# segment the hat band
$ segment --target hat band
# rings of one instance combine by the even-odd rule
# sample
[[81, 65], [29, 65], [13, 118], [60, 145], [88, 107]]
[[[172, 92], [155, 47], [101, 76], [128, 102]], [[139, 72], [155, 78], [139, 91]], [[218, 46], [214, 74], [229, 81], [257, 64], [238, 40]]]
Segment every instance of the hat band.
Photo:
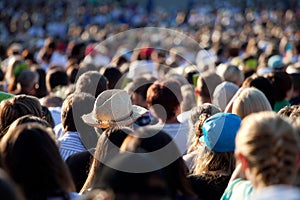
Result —
[[116, 122], [124, 121], [125, 120], [133, 115], [133, 111], [132, 111], [129, 113], [130, 114], [118, 119], [112, 120], [107, 121], [97, 120], [98, 123], [118, 123]]

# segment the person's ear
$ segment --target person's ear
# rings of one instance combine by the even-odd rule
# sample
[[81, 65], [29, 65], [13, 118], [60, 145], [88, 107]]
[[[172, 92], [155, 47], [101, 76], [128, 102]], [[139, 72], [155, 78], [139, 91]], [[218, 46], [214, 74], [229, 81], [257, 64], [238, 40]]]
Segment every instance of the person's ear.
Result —
[[248, 165], [248, 162], [245, 156], [240, 153], [239, 154], [238, 152], [237, 157], [241, 164], [241, 168], [244, 172], [249, 166]]

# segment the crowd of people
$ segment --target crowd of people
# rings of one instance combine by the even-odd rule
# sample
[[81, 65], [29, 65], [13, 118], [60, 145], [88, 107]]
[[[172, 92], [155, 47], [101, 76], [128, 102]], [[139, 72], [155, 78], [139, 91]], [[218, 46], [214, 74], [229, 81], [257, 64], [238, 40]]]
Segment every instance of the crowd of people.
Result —
[[1, 60], [0, 77], [0, 198], [14, 200], [52, 200], [163, 199], [207, 200], [264, 199], [300, 199], [300, 57], [300, 5], [298, 1], [275, 2], [261, 1], [188, 1], [185, 9], [169, 10], [150, 0], [145, 4], [127, 1], [102, 2], [98, 1], [38, 1], [31, 4], [15, 1], [0, 1], [0, 56]]

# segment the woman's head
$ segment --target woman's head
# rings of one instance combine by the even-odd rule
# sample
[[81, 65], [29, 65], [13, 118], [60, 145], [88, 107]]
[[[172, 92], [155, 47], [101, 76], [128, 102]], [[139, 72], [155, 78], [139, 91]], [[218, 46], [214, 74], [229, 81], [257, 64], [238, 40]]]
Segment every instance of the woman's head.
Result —
[[271, 111], [272, 109], [270, 104], [264, 93], [257, 89], [253, 87], [249, 88], [244, 88], [235, 100], [234, 100], [232, 108], [232, 113], [236, 114], [243, 118], [252, 113], [263, 111]]
[[194, 194], [186, 178], [187, 174], [187, 168], [175, 142], [172, 139], [167, 133], [161, 130], [155, 128], [147, 127], [143, 127], [138, 129], [132, 134], [127, 136], [122, 145], [120, 149], [121, 153], [135, 152], [135, 154], [142, 154], [151, 155], [151, 159], [152, 158], [159, 162], [155, 165], [151, 166], [150, 165], [143, 168], [146, 171], [153, 171], [158, 169], [162, 169], [169, 187], [171, 194], [176, 196], [181, 193], [181, 194], [189, 196], [193, 196]]
[[26, 123], [9, 130], [6, 135], [2, 139], [0, 145], [4, 168], [12, 178], [22, 189], [27, 199], [45, 199], [50, 196], [58, 196], [67, 191], [74, 191], [74, 186], [68, 170], [60, 155], [54, 136], [53, 130], [50, 128], [46, 128], [39, 124], [35, 123]]
[[18, 118], [25, 115], [29, 114], [42, 118], [42, 107], [39, 101], [36, 97], [25, 95], [17, 95], [12, 98], [5, 100], [0, 103], [0, 127], [1, 137], [3, 136], [12, 122]]
[[114, 126], [116, 127], [109, 128], [104, 131], [103, 131], [98, 140], [95, 153], [94, 154], [92, 163], [89, 172], [87, 179], [84, 185], [81, 190], [82, 193], [91, 187], [93, 188], [95, 184], [95, 178], [97, 174], [101, 171], [103, 165], [102, 164], [107, 162], [110, 159], [119, 153], [120, 147], [127, 135], [132, 133], [134, 131], [130, 128], [128, 127], [124, 127]]
[[215, 114], [205, 120], [201, 127], [203, 135], [198, 140], [203, 144], [203, 148], [198, 148], [198, 153], [197, 160], [194, 167], [194, 174], [212, 178], [221, 176], [222, 175], [230, 176], [235, 168], [235, 157], [234, 159], [235, 140], [236, 134], [240, 126], [241, 121], [240, 117], [234, 114], [230, 113], [224, 113], [220, 112], [220, 113]]
[[292, 184], [296, 175], [297, 169], [297, 161], [299, 149], [299, 144], [297, 140], [296, 132], [290, 123], [290, 122], [284, 119], [275, 113], [270, 111], [264, 111], [266, 112], [255, 113], [248, 116], [244, 119], [236, 137], [236, 152], [237, 157], [242, 164], [242, 168], [246, 171], [247, 178], [253, 183], [255, 187], [264, 187], [277, 184]]
[[199, 139], [203, 134], [202, 130], [202, 126], [205, 120], [215, 114], [221, 112], [221, 110], [217, 107], [214, 105], [210, 103], [205, 103], [201, 105], [194, 108], [191, 115], [190, 120], [191, 123], [193, 128], [191, 128], [191, 130], [189, 134], [189, 138], [192, 140], [192, 144], [190, 149], [188, 150], [190, 151], [198, 149], [199, 143]]

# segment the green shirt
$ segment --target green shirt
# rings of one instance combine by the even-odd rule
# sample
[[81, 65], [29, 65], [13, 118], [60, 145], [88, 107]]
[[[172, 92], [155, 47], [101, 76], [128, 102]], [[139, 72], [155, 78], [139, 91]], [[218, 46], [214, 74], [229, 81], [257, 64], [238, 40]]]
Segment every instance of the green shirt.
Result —
[[277, 112], [281, 111], [279, 110], [286, 106], [290, 106], [291, 105], [288, 101], [284, 100], [282, 101], [277, 101], [275, 102], [273, 111]]

